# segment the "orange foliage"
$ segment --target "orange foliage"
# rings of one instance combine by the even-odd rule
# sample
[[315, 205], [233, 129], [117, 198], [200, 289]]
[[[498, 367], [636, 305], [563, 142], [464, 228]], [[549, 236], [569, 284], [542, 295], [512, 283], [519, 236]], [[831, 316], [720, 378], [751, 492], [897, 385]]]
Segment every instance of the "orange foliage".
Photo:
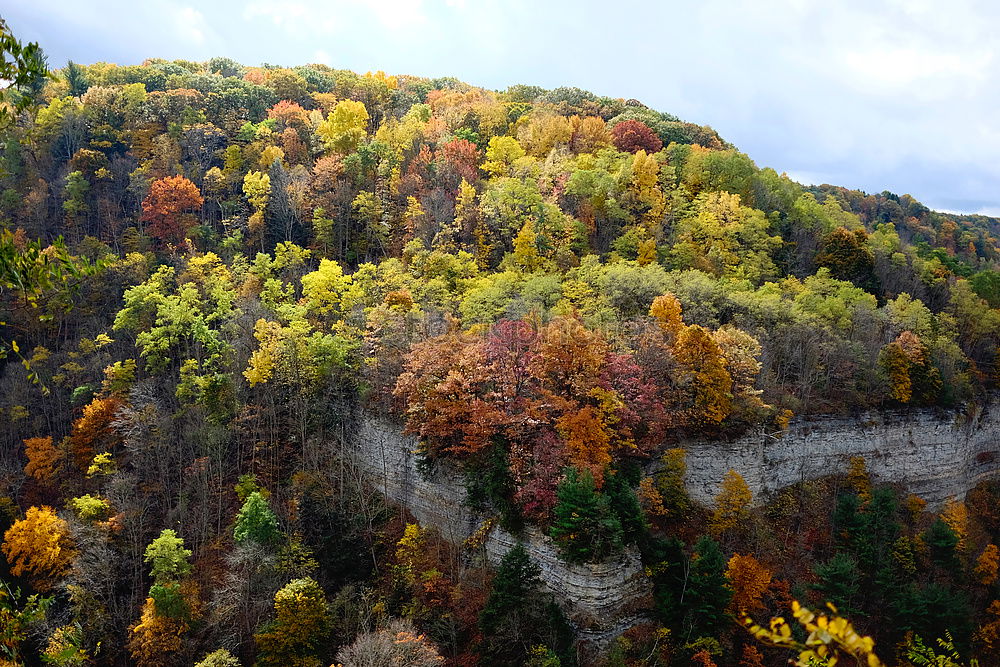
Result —
[[664, 516], [668, 513], [664, 505], [662, 495], [656, 487], [655, 480], [650, 477], [645, 477], [640, 481], [637, 496], [643, 509], [648, 515], [657, 516]]
[[761, 601], [763, 596], [768, 589], [772, 579], [772, 573], [763, 566], [751, 555], [734, 554], [729, 561], [725, 575], [733, 590], [733, 597], [730, 604], [730, 609], [738, 618], [764, 607]]
[[139, 667], [166, 667], [176, 662], [176, 654], [182, 646], [181, 635], [188, 630], [187, 624], [181, 620], [159, 615], [156, 611], [154, 599], [147, 598], [142, 610], [140, 621], [131, 628], [132, 635], [128, 643], [129, 652]]
[[717, 667], [717, 664], [713, 660], [710, 653], [706, 650], [703, 649], [695, 653], [691, 658], [691, 664], [696, 666], [705, 667]]
[[76, 465], [83, 470], [87, 469], [98, 451], [98, 446], [103, 450], [110, 450], [119, 438], [112, 428], [111, 423], [115, 414], [122, 404], [122, 399], [114, 396], [103, 398], [96, 397], [83, 409], [83, 416], [74, 421], [69, 440], [69, 450]]
[[25, 574], [31, 577], [34, 585], [40, 590], [48, 590], [68, 569], [76, 554], [74, 545], [70, 537], [68, 523], [57, 516], [51, 506], [29, 507], [24, 519], [17, 521], [5, 532], [2, 550], [11, 566], [11, 572], [18, 576]]
[[739, 667], [763, 667], [763, 657], [759, 650], [754, 646], [750, 644], [747, 644], [743, 647], [741, 659], [739, 663]]
[[988, 544], [977, 560], [975, 567], [975, 574], [980, 583], [987, 586], [993, 585], [998, 580], [998, 571], [1000, 571], [1000, 551], [995, 544]]
[[602, 487], [604, 470], [611, 462], [611, 440], [607, 426], [592, 407], [587, 406], [578, 411], [565, 413], [556, 423], [557, 430], [565, 439], [573, 465], [581, 470], [586, 469], [591, 470], [597, 489]]
[[25, 474], [35, 478], [40, 481], [50, 482], [54, 480], [56, 476], [65, 452], [54, 446], [52, 436], [40, 437], [24, 439], [25, 451], [28, 461], [25, 467]]
[[179, 244], [184, 241], [189, 230], [197, 222], [190, 211], [198, 210], [203, 206], [204, 201], [198, 188], [193, 182], [182, 176], [171, 176], [154, 181], [147, 196], [142, 203], [143, 212], [140, 219], [149, 224], [148, 231], [151, 236], [165, 243]]

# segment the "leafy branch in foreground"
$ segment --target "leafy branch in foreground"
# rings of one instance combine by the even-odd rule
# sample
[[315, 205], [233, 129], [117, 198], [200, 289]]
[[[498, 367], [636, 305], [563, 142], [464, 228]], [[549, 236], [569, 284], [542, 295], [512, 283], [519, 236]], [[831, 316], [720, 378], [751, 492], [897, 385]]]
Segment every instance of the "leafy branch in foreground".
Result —
[[0, 17], [0, 87], [0, 131], [11, 124], [19, 113], [29, 108], [35, 100], [31, 95], [12, 96], [11, 92], [37, 87], [43, 80], [51, 75], [46, 65], [44, 53], [36, 42], [22, 44], [12, 33], [4, 20]]

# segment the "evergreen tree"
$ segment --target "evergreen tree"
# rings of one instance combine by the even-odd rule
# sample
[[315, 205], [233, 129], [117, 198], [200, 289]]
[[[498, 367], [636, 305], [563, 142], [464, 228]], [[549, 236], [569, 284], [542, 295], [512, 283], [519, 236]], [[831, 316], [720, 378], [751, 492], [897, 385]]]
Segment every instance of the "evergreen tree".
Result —
[[620, 521], [611, 508], [609, 499], [596, 491], [593, 477], [589, 470], [581, 472], [569, 468], [566, 478], [557, 488], [557, 502], [553, 512], [554, 518], [550, 535], [559, 545], [562, 556], [570, 562], [595, 562], [603, 559], [621, 548], [623, 543], [623, 529]]
[[687, 589], [683, 599], [686, 616], [685, 623], [688, 639], [700, 637], [716, 637], [730, 620], [726, 610], [732, 597], [732, 592], [725, 577], [726, 561], [718, 543], [710, 537], [703, 535], [696, 544], [694, 553], [691, 559], [690, 571]]
[[89, 83], [85, 72], [81, 66], [71, 60], [67, 62], [67, 66], [64, 71], [64, 75], [69, 88], [69, 95], [75, 97], [79, 97], [86, 93], [89, 87]]
[[524, 664], [533, 648], [542, 645], [550, 648], [564, 660], [563, 664], [572, 664], [571, 647], [575, 636], [559, 607], [547, 596], [540, 593], [540, 569], [531, 560], [523, 545], [519, 544], [505, 555], [497, 569], [492, 591], [480, 615], [479, 626], [486, 638], [480, 648], [487, 664]]
[[532, 592], [536, 591], [540, 585], [540, 569], [530, 558], [523, 545], [519, 543], [504, 556], [497, 570], [493, 583], [493, 588], [480, 616], [480, 626], [486, 634], [494, 632], [499, 624], [518, 609]]
[[956, 549], [959, 539], [954, 532], [942, 518], [938, 517], [924, 535], [924, 540], [929, 548], [932, 561], [946, 572], [953, 573], [960, 567], [956, 555]]
[[632, 471], [625, 468], [605, 476], [604, 492], [608, 499], [612, 510], [616, 516], [622, 528], [624, 542], [628, 544], [637, 543], [643, 539], [649, 529], [646, 519], [634, 490], [635, 486], [638, 482], [638, 469], [636, 465]]
[[815, 573], [819, 580], [814, 588], [823, 596], [825, 600], [835, 605], [841, 613], [849, 616], [858, 613], [855, 607], [855, 601], [860, 589], [858, 562], [846, 552], [840, 552], [827, 562], [816, 566]]

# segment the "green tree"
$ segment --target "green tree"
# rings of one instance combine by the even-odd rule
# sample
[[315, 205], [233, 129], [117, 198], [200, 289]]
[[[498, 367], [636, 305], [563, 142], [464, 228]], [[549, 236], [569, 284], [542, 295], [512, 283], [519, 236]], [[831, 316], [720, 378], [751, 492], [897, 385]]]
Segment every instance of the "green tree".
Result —
[[609, 499], [597, 492], [593, 476], [588, 469], [582, 472], [570, 467], [563, 482], [559, 484], [550, 535], [559, 546], [561, 555], [570, 562], [597, 562], [621, 549], [623, 542], [623, 530], [620, 520], [611, 509]]
[[43, 81], [50, 76], [42, 50], [36, 42], [24, 44], [15, 37], [4, 20], [0, 18], [0, 80], [6, 84], [0, 91], [0, 130], [11, 124], [21, 112], [29, 108], [34, 102], [34, 97], [24, 92], [39, 89]]
[[687, 638], [716, 637], [730, 621], [727, 610], [733, 594], [725, 574], [726, 560], [717, 542], [710, 537], [703, 535], [695, 545], [690, 564], [690, 571], [686, 591], [683, 598], [683, 606], [685, 610], [685, 628]]
[[524, 664], [533, 647], [540, 645], [550, 646], [565, 657], [572, 645], [573, 633], [557, 605], [547, 596], [540, 593], [540, 569], [530, 558], [523, 545], [518, 544], [505, 555], [498, 566], [491, 591], [479, 619], [479, 626], [486, 638], [481, 648], [486, 664]]
[[264, 496], [258, 490], [250, 493], [237, 515], [234, 528], [234, 538], [237, 543], [253, 542], [263, 545], [273, 544], [279, 540], [281, 535], [277, 517]]
[[160, 584], [177, 581], [191, 573], [192, 567], [188, 560], [192, 552], [184, 547], [183, 539], [177, 536], [176, 532], [171, 529], [164, 529], [159, 536], [148, 545], [144, 553], [144, 561], [151, 565], [151, 573], [156, 583]]
[[861, 586], [858, 563], [852, 556], [845, 552], [840, 552], [825, 563], [816, 566], [815, 571], [818, 581], [814, 588], [827, 601], [835, 605], [840, 612], [848, 615], [857, 614], [856, 602]]

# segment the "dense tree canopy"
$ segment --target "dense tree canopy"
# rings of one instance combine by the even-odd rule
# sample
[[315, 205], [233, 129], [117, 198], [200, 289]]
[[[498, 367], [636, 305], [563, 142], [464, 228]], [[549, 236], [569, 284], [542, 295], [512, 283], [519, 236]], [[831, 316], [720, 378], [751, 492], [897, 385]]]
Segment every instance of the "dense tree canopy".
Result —
[[[848, 473], [759, 498], [736, 469], [723, 478], [714, 505], [703, 507], [687, 494], [685, 442], [778, 437], [794, 416], [959, 408], [971, 424], [1000, 380], [1000, 225], [996, 219], [932, 212], [910, 196], [803, 185], [761, 167], [711, 130], [642, 105], [573, 88], [485, 90], [453, 79], [352, 72], [319, 64], [297, 67], [153, 59], [132, 66], [71, 63], [48, 79], [38, 49], [15, 42], [1, 25], [4, 134], [0, 154], [0, 417], [0, 524], [7, 570], [0, 596], [0, 660], [145, 665], [577, 664], [572, 634], [603, 619], [568, 618], [540, 583], [532, 548], [513, 548], [492, 573], [480, 554], [496, 525], [581, 571], [638, 558], [654, 592], [635, 611], [644, 621], [608, 645], [608, 664], [778, 665], [788, 654], [754, 646], [738, 626], [742, 614], [790, 616], [793, 594], [816, 608], [830, 600], [884, 646], [915, 654], [949, 631], [961, 655], [991, 656], [999, 645], [997, 488], [984, 482], [963, 502], [936, 509], [870, 478], [859, 460]], [[482, 523], [464, 545], [456, 546], [386, 502], [350, 457], [360, 420], [374, 417], [414, 436], [422, 475], [459, 482]]]

